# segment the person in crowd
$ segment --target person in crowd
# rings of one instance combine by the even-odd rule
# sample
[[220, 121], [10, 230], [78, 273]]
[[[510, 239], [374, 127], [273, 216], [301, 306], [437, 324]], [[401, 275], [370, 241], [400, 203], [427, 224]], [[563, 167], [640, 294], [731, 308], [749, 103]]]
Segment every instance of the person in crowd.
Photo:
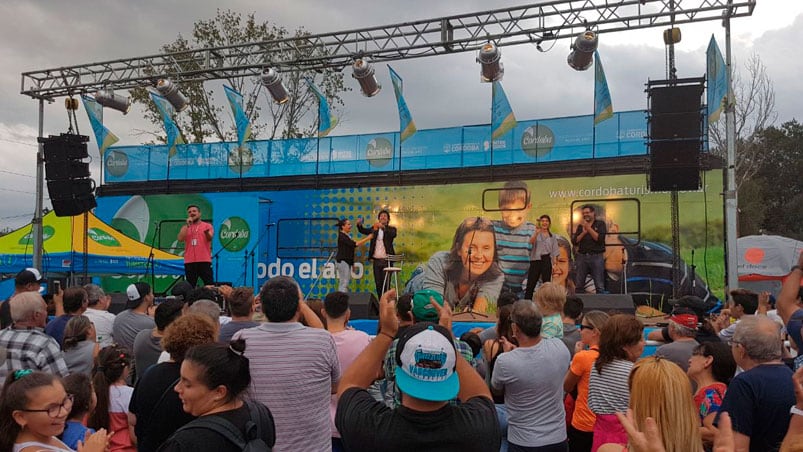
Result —
[[138, 379], [151, 366], [156, 364], [162, 352], [161, 341], [163, 337], [165, 328], [182, 314], [183, 301], [175, 299], [171, 299], [163, 302], [156, 306], [154, 317], [155, 327], [149, 330], [143, 330], [138, 333], [134, 341], [133, 349], [134, 363], [134, 367], [137, 371]]
[[571, 245], [568, 239], [562, 236], [556, 235], [555, 237], [558, 248], [558, 254], [553, 265], [551, 282], [565, 287], [568, 294], [572, 295], [576, 292], [574, 280], [574, 263]]
[[343, 292], [348, 292], [351, 279], [351, 274], [355, 261], [355, 251], [357, 247], [361, 246], [369, 241], [374, 237], [373, 233], [359, 240], [355, 241], [350, 236], [352, 225], [350, 220], [344, 218], [339, 220], [336, 224], [338, 231], [337, 253], [335, 257], [338, 279], [338, 291]]
[[[324, 329], [328, 328], [327, 327], [326, 319], [323, 314], [324, 308], [324, 301], [320, 299], [306, 299], [305, 302], [313, 313], [315, 313], [318, 318], [322, 324]], [[311, 326], [306, 324], [303, 318], [299, 321], [305, 326]]]
[[496, 252], [499, 268], [504, 276], [504, 283], [503, 290], [510, 291], [518, 298], [523, 296], [523, 283], [528, 274], [530, 256], [533, 245], [529, 242], [536, 230], [536, 226], [527, 219], [532, 206], [529, 186], [523, 181], [508, 181], [498, 192], [498, 208], [501, 212], [501, 220], [492, 220], [496, 243]]
[[[71, 452], [73, 450], [56, 437], [62, 433], [69, 413], [73, 405], [73, 396], [67, 393], [59, 378], [54, 374], [26, 369], [14, 369], [5, 381], [0, 398], [0, 450], [14, 452]], [[108, 436], [105, 430], [100, 430], [82, 441], [78, 448], [79, 452], [105, 452], [108, 444]]]
[[64, 430], [60, 438], [66, 445], [72, 449], [77, 449], [78, 442], [84, 440], [87, 434], [93, 434], [96, 430], [86, 427], [83, 422], [85, 418], [94, 411], [97, 401], [93, 388], [92, 381], [89, 374], [79, 373], [73, 373], [63, 379], [63, 384], [67, 393], [73, 396], [73, 404], [66, 421]]
[[[488, 339], [483, 342], [483, 348], [482, 355], [486, 371], [484, 378], [487, 385], [491, 389], [491, 381], [496, 362], [499, 356], [505, 352], [502, 339], [511, 344], [518, 345], [518, 341], [513, 333], [512, 326], [511, 316], [513, 309], [513, 303], [497, 308], [497, 322], [494, 328], [496, 332], [496, 336]], [[504, 393], [491, 391], [492, 396], [495, 406], [502, 436], [501, 439], [502, 446], [500, 450], [504, 452], [508, 450], [507, 432], [508, 428], [507, 413], [505, 406]]]
[[569, 448], [570, 452], [588, 452], [592, 449], [593, 437], [593, 432], [596, 416], [588, 405], [589, 381], [593, 365], [599, 354], [600, 331], [607, 321], [609, 317], [607, 313], [595, 309], [585, 314], [580, 324], [580, 340], [576, 343], [573, 357], [569, 369], [564, 376], [563, 388], [566, 393], [576, 393], [575, 401], [568, 431]]
[[553, 264], [559, 253], [556, 237], [550, 232], [551, 222], [551, 218], [547, 215], [542, 215], [539, 219], [539, 226], [535, 233], [531, 236], [530, 241], [532, 248], [530, 254], [530, 264], [527, 279], [527, 286], [524, 294], [525, 299], [532, 299], [534, 291], [538, 283], [545, 283], [551, 281]]
[[194, 288], [197, 284], [199, 278], [204, 285], [213, 285], [214, 279], [211, 262], [211, 249], [214, 232], [213, 226], [209, 223], [202, 221], [200, 207], [190, 204], [187, 208], [187, 216], [186, 225], [182, 226], [176, 239], [185, 244], [184, 257], [185, 278]]
[[[185, 412], [197, 418], [177, 430], [158, 450], [162, 452], [169, 452], [211, 450], [225, 452], [238, 452], [243, 450], [242, 446], [234, 443], [221, 433], [222, 427], [237, 433], [242, 441], [248, 443], [252, 450], [272, 450], [276, 441], [275, 428], [271, 412], [264, 404], [253, 400], [245, 401], [244, 396], [252, 382], [249, 359], [244, 356], [246, 341], [236, 340], [227, 345], [215, 343], [195, 346], [189, 349], [181, 365], [180, 378], [175, 387]], [[307, 450], [300, 448], [292, 450]]]
[[698, 321], [697, 315], [691, 310], [684, 308], [674, 308], [670, 317], [668, 328], [670, 337], [672, 341], [659, 347], [656, 351], [654, 355], [665, 358], [681, 367], [685, 373], [688, 369], [688, 364], [694, 350], [699, 344], [696, 340]]
[[[341, 375], [370, 342], [370, 337], [364, 332], [347, 328], [350, 314], [348, 294], [341, 292], [334, 292], [327, 295], [324, 300], [323, 314], [326, 320], [326, 329], [331, 333], [336, 345]], [[344, 450], [340, 436], [333, 424], [337, 406], [337, 394], [332, 394], [330, 407], [332, 434], [332, 451], [337, 452]]]
[[491, 381], [492, 390], [503, 392], [508, 424], [507, 438], [510, 452], [546, 451], [565, 451], [567, 447], [565, 417], [563, 409], [563, 390], [561, 382], [570, 361], [570, 354], [560, 339], [544, 336], [541, 330], [543, 317], [534, 303], [519, 301], [514, 304], [511, 317], [513, 334], [517, 341], [517, 346], [502, 338], [502, 346], [505, 351], [496, 360]]
[[[517, 296], [511, 292], [503, 290], [497, 300], [497, 320], [500, 314], [499, 313], [504, 306], [512, 306], [515, 302], [519, 300]], [[483, 345], [489, 340], [495, 341], [499, 338], [496, 323], [495, 325], [484, 329], [479, 333], [480, 338]]]
[[155, 327], [155, 323], [153, 319], [149, 314], [149, 310], [153, 304], [154, 298], [150, 285], [144, 282], [138, 282], [128, 286], [126, 291], [127, 297], [126, 309], [117, 315], [114, 322], [112, 335], [116, 344], [124, 347], [128, 350], [133, 350], [134, 342], [138, 333], [144, 330], [151, 330]]
[[413, 306], [413, 294], [406, 293], [398, 297], [396, 306], [397, 317], [399, 321], [398, 335], [408, 327], [414, 324], [414, 317], [412, 312]]
[[736, 446], [736, 450], [765, 451], [777, 450], [788, 428], [790, 407], [796, 404], [791, 369], [781, 361], [782, 345], [779, 325], [765, 316], [746, 315], [737, 323], [731, 342], [731, 348], [735, 362], [744, 371], [733, 378], [724, 397], [720, 411], [729, 412], [732, 421]]
[[84, 286], [88, 296], [88, 306], [83, 315], [89, 318], [95, 328], [97, 338], [100, 348], [104, 348], [112, 344], [114, 340], [112, 332], [113, 328], [114, 320], [116, 316], [108, 311], [111, 301], [111, 296], [106, 294], [102, 288], [94, 284], [88, 284]]
[[[0, 329], [5, 329], [11, 325], [13, 321], [10, 311], [10, 305], [9, 300], [19, 294], [26, 292], [34, 292], [38, 294], [42, 285], [46, 281], [36, 268], [27, 268], [22, 270], [15, 276], [14, 291], [12, 295], [6, 300], [0, 303]], [[55, 307], [54, 315], [59, 316], [63, 314], [63, 291], [59, 288], [53, 295], [53, 303]]]
[[161, 342], [162, 347], [169, 355], [169, 360], [155, 365], [146, 370], [137, 383], [132, 394], [128, 410], [135, 418], [135, 429], [138, 451], [143, 452], [154, 451], [178, 429], [196, 417], [182, 410], [182, 403], [174, 389], [180, 378], [180, 368], [188, 350], [193, 346], [217, 342], [217, 327], [208, 316], [189, 313], [178, 318], [166, 327]]
[[803, 278], [803, 252], [800, 252], [797, 264], [791, 268], [789, 275], [784, 282], [778, 295], [776, 304], [777, 312], [786, 326], [786, 330], [790, 340], [790, 345], [798, 351], [798, 358], [795, 359], [795, 368], [799, 368], [803, 363], [803, 353], [799, 352], [803, 349], [803, 336], [800, 334], [803, 329], [803, 308], [801, 308], [801, 302], [803, 299], [803, 287], [801, 287], [801, 278]]
[[[439, 324], [420, 322], [408, 328], [400, 338], [395, 357], [399, 387], [402, 392], [402, 406], [392, 409], [374, 399], [366, 390], [380, 370], [383, 360], [397, 333], [398, 321], [395, 315], [396, 290], [392, 289], [384, 293], [380, 301], [380, 332], [347, 369], [338, 388], [339, 400], [335, 423], [347, 450], [381, 450], [390, 452], [424, 450], [497, 451], [500, 446], [500, 432], [489, 389], [471, 365], [456, 351], [451, 331], [451, 309], [435, 303]], [[457, 396], [462, 404], [452, 405], [447, 402]]]
[[232, 318], [231, 321], [221, 326], [219, 341], [221, 343], [229, 343], [234, 333], [242, 329], [257, 327], [260, 323], [253, 320], [256, 306], [256, 301], [251, 287], [240, 287], [233, 290], [228, 298], [228, 307]]
[[799, 367], [793, 376], [793, 380], [796, 402], [794, 406], [790, 409], [791, 417], [789, 423], [789, 427], [780, 448], [780, 452], [786, 452], [799, 451], [803, 445], [803, 371]]
[[563, 338], [563, 322], [562, 315], [563, 309], [566, 299], [566, 290], [562, 287], [548, 282], [541, 285], [535, 295], [534, 302], [538, 307], [543, 317], [542, 322], [541, 333], [544, 338]]
[[385, 274], [384, 270], [387, 266], [387, 257], [395, 254], [393, 242], [397, 235], [397, 228], [389, 225], [390, 219], [390, 211], [382, 209], [378, 214], [377, 221], [369, 228], [363, 226], [364, 221], [361, 217], [357, 219], [357, 227], [360, 233], [371, 236], [368, 255], [372, 261], [377, 296], [381, 296], [384, 282]]
[[45, 333], [53, 337], [61, 346], [63, 342], [64, 329], [68, 321], [75, 316], [82, 315], [87, 308], [88, 304], [88, 297], [86, 291], [81, 287], [70, 287], [65, 290], [63, 296], [63, 305], [64, 313], [46, 324]]
[[98, 355], [97, 362], [92, 378], [97, 401], [96, 410], [88, 417], [88, 426], [97, 430], [104, 429], [112, 433], [109, 445], [109, 452], [136, 452], [136, 438], [134, 430], [135, 419], [127, 413], [133, 389], [125, 384], [132, 361], [131, 353], [125, 348], [118, 345], [112, 345], [101, 350]]
[[[758, 293], [744, 289], [735, 289], [730, 292], [731, 298], [727, 308], [722, 310], [719, 316], [713, 324], [721, 340], [729, 343], [734, 334], [736, 326], [745, 316], [751, 316], [755, 314], [758, 308]], [[731, 322], [732, 317], [736, 322]]]
[[562, 340], [567, 347], [572, 357], [574, 356], [576, 343], [581, 340], [581, 331], [579, 327], [583, 316], [584, 304], [581, 298], [574, 295], [566, 295], [566, 301], [563, 306], [562, 317], [562, 321], [563, 335]]
[[494, 228], [490, 220], [480, 217], [469, 217], [462, 222], [456, 230], [450, 251], [437, 252], [431, 256], [423, 271], [412, 278], [404, 291], [414, 293], [425, 289], [434, 290], [452, 305], [462, 309], [468, 309], [485, 314], [489, 305], [495, 305], [504, 282], [504, 274], [498, 269]]
[[596, 293], [606, 293], [604, 276], [605, 276], [604, 256], [605, 250], [606, 222], [596, 219], [595, 206], [587, 204], [581, 207], [582, 220], [572, 235], [572, 244], [576, 246], [576, 265], [575, 286], [578, 291], [585, 292], [586, 277], [590, 275], [593, 279]]
[[224, 317], [221, 314], [220, 306], [217, 302], [207, 299], [202, 299], [194, 302], [186, 311], [188, 313], [196, 313], [208, 316], [219, 328]]
[[699, 415], [702, 440], [707, 447], [712, 445], [716, 433], [716, 429], [713, 424], [715, 418], [719, 412], [728, 385], [735, 373], [736, 366], [730, 346], [722, 342], [704, 342], [695, 347], [688, 362], [687, 376], [696, 384], [697, 389], [693, 399]]
[[94, 326], [86, 316], [79, 315], [71, 318], [68, 322], [64, 330], [63, 351], [63, 356], [70, 374], [81, 373], [89, 376], [91, 374], [95, 358], [99, 351]]
[[0, 379], [5, 380], [14, 369], [28, 369], [48, 372], [62, 377], [70, 374], [57, 341], [43, 332], [47, 319], [47, 308], [43, 299], [37, 292], [27, 291], [14, 296], [8, 302], [13, 323], [10, 327], [0, 331], [0, 347], [5, 349], [5, 363], [0, 366]]
[[[324, 330], [320, 321], [303, 300], [303, 295], [296, 281], [287, 276], [278, 276], [267, 280], [260, 293], [262, 309], [269, 321], [255, 328], [240, 330], [235, 334], [234, 339], [243, 339], [249, 344], [244, 356], [249, 357], [253, 380], [251, 392], [255, 399], [271, 407], [276, 426], [276, 451], [291, 450], [327, 450], [331, 448], [331, 432], [329, 408], [332, 394], [340, 377], [340, 369], [335, 342], [331, 334]], [[305, 327], [298, 322], [303, 317], [311, 327]]]
[[640, 357], [644, 349], [643, 324], [632, 315], [617, 314], [610, 317], [600, 329], [599, 355], [590, 371], [588, 391], [588, 406], [596, 417], [593, 430], [594, 434], [592, 451], [596, 451], [600, 445], [607, 443], [624, 444], [628, 441], [625, 431], [615, 414], [624, 412], [628, 409], [629, 398], [628, 377], [635, 361]]
[[[698, 326], [696, 332], [695, 339], [698, 343], [709, 342], [719, 342], [721, 341], [714, 327], [709, 315], [709, 311], [717, 305], [694, 295], [688, 295], [670, 301], [673, 310], [681, 308], [685, 309], [689, 309], [698, 317]], [[649, 332], [647, 336], [647, 340], [659, 341], [666, 343], [672, 342], [669, 332], [668, 323], [667, 326]]]
[[[690, 381], [677, 365], [659, 357], [651, 356], [641, 360], [634, 365], [629, 378], [630, 396], [629, 406], [632, 419], [637, 428], [643, 429], [647, 418], [653, 419], [663, 441], [663, 451], [668, 452], [702, 452], [703, 448], [694, 403], [688, 395], [691, 391]], [[622, 452], [622, 443], [604, 445], [599, 448], [599, 452]]]

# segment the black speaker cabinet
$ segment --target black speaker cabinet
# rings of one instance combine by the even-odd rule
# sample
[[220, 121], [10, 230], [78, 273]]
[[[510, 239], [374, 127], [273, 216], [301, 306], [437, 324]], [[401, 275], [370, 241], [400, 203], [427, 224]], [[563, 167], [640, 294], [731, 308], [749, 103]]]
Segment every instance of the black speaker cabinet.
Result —
[[635, 314], [635, 305], [631, 294], [576, 294], [584, 303], [583, 313], [593, 310], [598, 310], [610, 313]]
[[371, 292], [348, 292], [350, 309], [351, 309], [351, 319], [374, 319], [378, 318], [379, 310], [378, 298]]

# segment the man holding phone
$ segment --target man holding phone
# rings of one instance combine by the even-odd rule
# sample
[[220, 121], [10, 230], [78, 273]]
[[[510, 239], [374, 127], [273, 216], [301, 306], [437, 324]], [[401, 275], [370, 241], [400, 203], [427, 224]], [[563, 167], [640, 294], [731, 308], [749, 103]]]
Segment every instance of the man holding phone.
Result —
[[[37, 269], [33, 268], [26, 268], [18, 273], [15, 278], [15, 291], [9, 299], [0, 303], [0, 329], [4, 329], [11, 325], [12, 322], [8, 300], [21, 293], [28, 292], [39, 292], [42, 284], [46, 281]], [[53, 291], [54, 304], [57, 306], [57, 316], [63, 314], [63, 310], [59, 311], [62, 305], [62, 292], [60, 287], [55, 287]]]
[[193, 287], [197, 285], [198, 277], [202, 280], [204, 285], [212, 285], [214, 280], [211, 262], [211, 245], [214, 231], [212, 225], [201, 220], [201, 212], [199, 207], [195, 205], [189, 205], [187, 209], [188, 216], [186, 222], [179, 232], [177, 241], [183, 241], [185, 245], [184, 258], [185, 278]]

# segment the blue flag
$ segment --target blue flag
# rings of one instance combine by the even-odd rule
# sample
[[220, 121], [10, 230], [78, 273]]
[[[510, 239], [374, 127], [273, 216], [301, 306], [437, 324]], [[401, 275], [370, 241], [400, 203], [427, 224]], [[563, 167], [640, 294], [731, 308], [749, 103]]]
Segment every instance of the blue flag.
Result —
[[594, 104], [594, 125], [613, 117], [612, 101], [602, 63], [598, 52], [595, 50], [595, 81]]
[[718, 121], [721, 113], [723, 110], [727, 100], [729, 83], [727, 67], [715, 39], [712, 34], [706, 53], [707, 58], [707, 109], [708, 123], [712, 124]]
[[239, 92], [228, 86], [224, 85], [224, 89], [235, 119], [238, 138], [238, 147], [242, 147], [244, 142], [249, 140], [251, 136], [251, 125], [249, 120], [243, 109], [243, 97]]
[[103, 107], [90, 96], [82, 95], [81, 97], [94, 133], [99, 150], [100, 157], [103, 157], [107, 148], [119, 141], [119, 138], [108, 130], [103, 124]]
[[396, 98], [400, 121], [400, 142], [404, 141], [415, 133], [417, 129], [411, 115], [403, 96], [403, 82], [400, 76], [389, 66], [388, 67]]
[[173, 119], [174, 109], [168, 100], [157, 93], [150, 91], [150, 96], [160, 113], [162, 117], [167, 137], [167, 144], [169, 149], [168, 156], [171, 157], [177, 153], [176, 144], [185, 144], [178, 127]]
[[516, 127], [517, 123], [516, 119], [500, 82], [495, 80], [492, 85], [492, 140], [501, 137], [511, 130]]
[[337, 117], [330, 112], [329, 106], [326, 98], [310, 78], [305, 79], [309, 87], [318, 98], [319, 104], [319, 114], [318, 137], [326, 137], [337, 124]]

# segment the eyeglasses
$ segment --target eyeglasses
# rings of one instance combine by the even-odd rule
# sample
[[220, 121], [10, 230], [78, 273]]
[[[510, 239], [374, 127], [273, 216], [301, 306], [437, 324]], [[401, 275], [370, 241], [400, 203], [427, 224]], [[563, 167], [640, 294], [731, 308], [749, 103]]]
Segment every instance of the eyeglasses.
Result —
[[594, 330], [595, 328], [594, 326], [581, 324], [577, 327], [581, 330]]
[[17, 411], [26, 412], [46, 412], [50, 418], [58, 418], [61, 413], [61, 411], [63, 408], [68, 415], [73, 405], [74, 397], [72, 394], [68, 394], [62, 402], [61, 404], [52, 405], [47, 408], [43, 409], [21, 409]]

